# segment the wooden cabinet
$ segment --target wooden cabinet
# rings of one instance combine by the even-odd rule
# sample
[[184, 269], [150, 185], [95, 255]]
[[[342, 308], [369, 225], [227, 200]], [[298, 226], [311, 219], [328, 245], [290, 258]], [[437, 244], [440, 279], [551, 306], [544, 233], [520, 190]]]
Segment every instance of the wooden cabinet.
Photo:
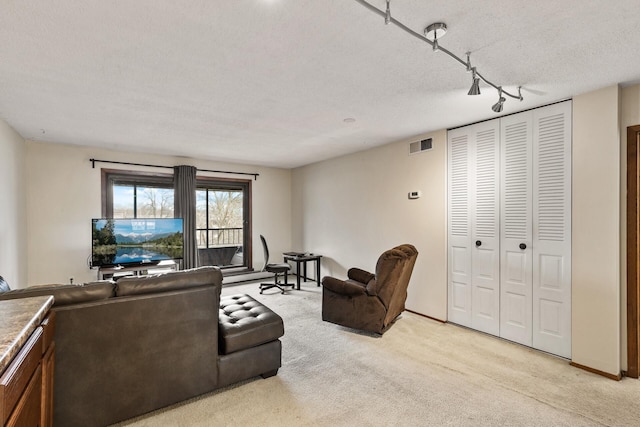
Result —
[[55, 313], [51, 313], [44, 320], [31, 334], [23, 346], [0, 377], [0, 423], [5, 426], [36, 427], [52, 427], [54, 350], [53, 334], [55, 325]]

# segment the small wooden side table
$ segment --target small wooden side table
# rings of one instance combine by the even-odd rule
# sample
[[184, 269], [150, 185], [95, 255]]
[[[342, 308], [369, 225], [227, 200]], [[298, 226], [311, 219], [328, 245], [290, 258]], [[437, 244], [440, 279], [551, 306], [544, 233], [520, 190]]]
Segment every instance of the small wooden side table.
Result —
[[[290, 252], [283, 253], [284, 258], [284, 262], [296, 262], [296, 289], [300, 291], [300, 280], [302, 276], [306, 282], [311, 279], [307, 277], [307, 262], [311, 261], [315, 261], [316, 273], [315, 280], [318, 286], [320, 286], [320, 268], [322, 255], [310, 253]], [[302, 264], [302, 275], [300, 269], [300, 264]]]

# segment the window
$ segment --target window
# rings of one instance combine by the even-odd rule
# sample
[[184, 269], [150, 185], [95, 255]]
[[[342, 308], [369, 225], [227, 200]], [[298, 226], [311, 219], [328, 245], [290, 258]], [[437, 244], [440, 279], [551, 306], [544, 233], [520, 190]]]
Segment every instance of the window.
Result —
[[206, 262], [224, 267], [245, 267], [250, 265], [245, 255], [249, 246], [248, 231], [249, 217], [249, 195], [250, 181], [238, 181], [215, 179], [199, 179], [196, 194], [196, 234], [201, 262]]
[[197, 239], [199, 248], [209, 248], [222, 245], [235, 244], [241, 244], [243, 235], [243, 191], [204, 188], [196, 191], [197, 221]]
[[174, 190], [157, 186], [130, 184], [113, 184], [113, 218], [174, 218]]
[[173, 175], [167, 174], [149, 174], [145, 173], [103, 169], [103, 215], [108, 218], [174, 218]]
[[[225, 268], [250, 269], [251, 264], [250, 230], [251, 225], [250, 220], [251, 181], [204, 177], [198, 177], [196, 195], [196, 235], [200, 265], [215, 265]], [[174, 203], [173, 174], [158, 174], [119, 170], [102, 169], [102, 215], [107, 218], [174, 218]]]

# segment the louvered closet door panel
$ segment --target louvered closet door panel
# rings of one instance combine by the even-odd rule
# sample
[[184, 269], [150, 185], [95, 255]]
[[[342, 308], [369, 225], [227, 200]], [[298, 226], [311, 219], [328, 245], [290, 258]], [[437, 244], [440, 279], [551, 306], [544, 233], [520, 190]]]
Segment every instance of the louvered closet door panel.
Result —
[[472, 261], [471, 269], [472, 275], [472, 284], [471, 288], [472, 296], [472, 328], [495, 335], [499, 335], [500, 279], [499, 260], [500, 256], [499, 223], [499, 136], [500, 132], [498, 119], [481, 123], [472, 126], [472, 134], [475, 145], [475, 155], [472, 159], [472, 180], [474, 199], [472, 211], [472, 245], [471, 249]]
[[500, 336], [506, 339], [530, 346], [532, 345], [532, 175], [532, 112], [527, 112], [501, 118], [501, 165], [501, 189], [502, 193], [501, 206], [501, 290]]
[[571, 110], [571, 101], [533, 110], [534, 136], [534, 188], [533, 271], [533, 347], [567, 358], [571, 357]]
[[470, 205], [472, 202], [472, 188], [469, 181], [470, 163], [470, 151], [473, 147], [469, 143], [470, 138], [465, 129], [457, 129], [448, 133], [448, 239], [449, 248], [448, 259], [448, 320], [465, 326], [471, 326], [471, 256], [470, 252], [471, 232]]

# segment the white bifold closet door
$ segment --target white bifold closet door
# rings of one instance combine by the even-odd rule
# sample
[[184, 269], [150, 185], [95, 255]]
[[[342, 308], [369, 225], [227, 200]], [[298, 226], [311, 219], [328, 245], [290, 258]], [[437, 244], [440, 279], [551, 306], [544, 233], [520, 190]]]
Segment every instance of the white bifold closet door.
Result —
[[500, 337], [565, 357], [571, 356], [571, 182], [571, 102], [566, 102], [502, 118], [501, 123], [501, 207], [500, 211], [501, 231]]
[[533, 162], [533, 318], [533, 347], [568, 358], [571, 358], [571, 115], [571, 102], [565, 102], [532, 111], [534, 139]]
[[448, 259], [448, 320], [461, 325], [471, 327], [471, 230], [470, 205], [472, 198], [469, 176], [469, 164], [472, 160], [471, 156], [470, 135], [463, 129], [449, 131], [448, 138]]
[[533, 247], [532, 243], [533, 223], [533, 191], [532, 187], [533, 173], [532, 155], [533, 151], [533, 127], [531, 114], [527, 112], [501, 118], [501, 163], [502, 167], [501, 182], [502, 193], [500, 214], [501, 218], [501, 288], [500, 337], [532, 347], [533, 293], [532, 283], [533, 277], [532, 257]]
[[500, 290], [499, 213], [499, 120], [493, 120], [449, 132], [449, 261], [449, 319], [453, 322], [485, 332], [498, 335], [499, 331]]
[[553, 105], [449, 131], [448, 181], [449, 201], [449, 272], [448, 279], [449, 301], [449, 321], [495, 335], [561, 356], [570, 357], [571, 353], [571, 101]]

